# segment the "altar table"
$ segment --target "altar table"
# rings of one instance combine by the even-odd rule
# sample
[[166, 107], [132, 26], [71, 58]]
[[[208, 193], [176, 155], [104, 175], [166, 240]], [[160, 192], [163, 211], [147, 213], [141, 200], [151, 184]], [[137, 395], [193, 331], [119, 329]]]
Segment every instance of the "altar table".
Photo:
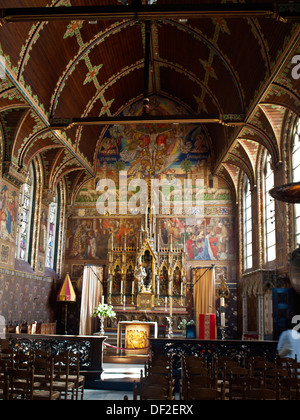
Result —
[[157, 322], [128, 321], [121, 321], [118, 323], [117, 336], [117, 345], [119, 355], [122, 351], [122, 327], [125, 326], [125, 350], [134, 350], [134, 354], [138, 353], [135, 351], [137, 350], [143, 354], [148, 354], [148, 339], [150, 335], [150, 326], [153, 325], [154, 327], [154, 338], [157, 338], [158, 334], [158, 326]]

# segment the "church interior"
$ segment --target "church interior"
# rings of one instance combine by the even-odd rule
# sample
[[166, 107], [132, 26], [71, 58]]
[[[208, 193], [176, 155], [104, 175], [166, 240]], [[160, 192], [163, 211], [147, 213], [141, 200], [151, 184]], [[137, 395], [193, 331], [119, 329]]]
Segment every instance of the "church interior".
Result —
[[[145, 355], [145, 385], [156, 360], [164, 360], [164, 369], [176, 371], [163, 398], [199, 399], [202, 391], [210, 399], [207, 389], [214, 388], [214, 398], [230, 398], [231, 390], [221, 389], [221, 356], [239, 362], [239, 368], [246, 369], [246, 360], [257, 358], [264, 358], [264, 370], [269, 363], [288, 372], [280, 384], [264, 372], [264, 391], [274, 391], [274, 399], [291, 397], [284, 387], [284, 379], [297, 382], [291, 396], [298, 400], [300, 386], [295, 365], [278, 361], [277, 344], [281, 335], [300, 312], [300, 139], [300, 7], [296, 2], [179, 0], [1, 0], [0, 11], [0, 271], [1, 361], [10, 349], [30, 354], [54, 343], [52, 348], [76, 348], [81, 372], [85, 372], [86, 385], [91, 384], [103, 369], [103, 360], [125, 365]], [[188, 372], [201, 360], [203, 369], [214, 369], [213, 386], [193, 384]], [[142, 378], [133, 391], [134, 399], [158, 399], [152, 387], [142, 393]], [[115, 316], [92, 316], [97, 305], [109, 306]], [[0, 364], [0, 398], [5, 375], [4, 365]], [[266, 385], [277, 383], [275, 391]]]

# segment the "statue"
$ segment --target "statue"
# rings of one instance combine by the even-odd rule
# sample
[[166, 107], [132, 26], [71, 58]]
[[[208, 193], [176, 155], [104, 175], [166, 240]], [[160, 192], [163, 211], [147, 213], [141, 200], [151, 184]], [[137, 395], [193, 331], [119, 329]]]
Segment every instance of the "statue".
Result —
[[137, 280], [138, 284], [138, 290], [143, 292], [148, 291], [152, 292], [151, 291], [151, 286], [150, 286], [146, 288], [144, 281], [146, 279], [147, 275], [146, 269], [143, 267], [141, 263], [139, 263], [139, 264], [135, 269], [134, 275]]

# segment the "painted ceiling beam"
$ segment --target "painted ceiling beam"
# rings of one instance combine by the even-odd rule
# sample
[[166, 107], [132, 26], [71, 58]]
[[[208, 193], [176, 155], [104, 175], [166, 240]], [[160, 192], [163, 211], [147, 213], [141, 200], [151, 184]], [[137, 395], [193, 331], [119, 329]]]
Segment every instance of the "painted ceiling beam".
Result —
[[228, 114], [224, 115], [214, 116], [186, 115], [173, 115], [159, 116], [155, 115], [129, 116], [96, 117], [78, 118], [52, 118], [50, 121], [50, 127], [53, 129], [65, 129], [76, 126], [116, 125], [145, 124], [157, 124], [161, 123], [168, 124], [199, 124], [216, 123], [231, 126], [239, 126], [244, 125], [244, 114]]
[[129, 5], [103, 6], [82, 6], [60, 7], [39, 7], [17, 8], [5, 8], [0, 9], [0, 18], [2, 23], [33, 21], [74, 20], [86, 20], [90, 21], [103, 20], [137, 19], [144, 20], [156, 20], [162, 18], [185, 19], [213, 18], [220, 17], [226, 18], [271, 17], [282, 20], [300, 18], [300, 12], [296, 4], [268, 2], [259, 4], [255, 3], [251, 4], [232, 3], [228, 4], [200, 4], [148, 5], [143, 5], [136, 1]]

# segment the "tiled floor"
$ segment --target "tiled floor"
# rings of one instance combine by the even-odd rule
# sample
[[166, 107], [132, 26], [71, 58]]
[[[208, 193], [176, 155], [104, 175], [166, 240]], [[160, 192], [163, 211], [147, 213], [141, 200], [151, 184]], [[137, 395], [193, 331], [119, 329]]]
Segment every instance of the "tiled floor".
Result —
[[123, 391], [101, 390], [85, 390], [84, 393], [84, 400], [88, 401], [89, 400], [93, 400], [93, 401], [97, 400], [106, 401], [115, 401], [124, 400], [124, 396], [126, 395], [128, 396], [128, 400], [132, 400], [132, 394], [131, 392]]

